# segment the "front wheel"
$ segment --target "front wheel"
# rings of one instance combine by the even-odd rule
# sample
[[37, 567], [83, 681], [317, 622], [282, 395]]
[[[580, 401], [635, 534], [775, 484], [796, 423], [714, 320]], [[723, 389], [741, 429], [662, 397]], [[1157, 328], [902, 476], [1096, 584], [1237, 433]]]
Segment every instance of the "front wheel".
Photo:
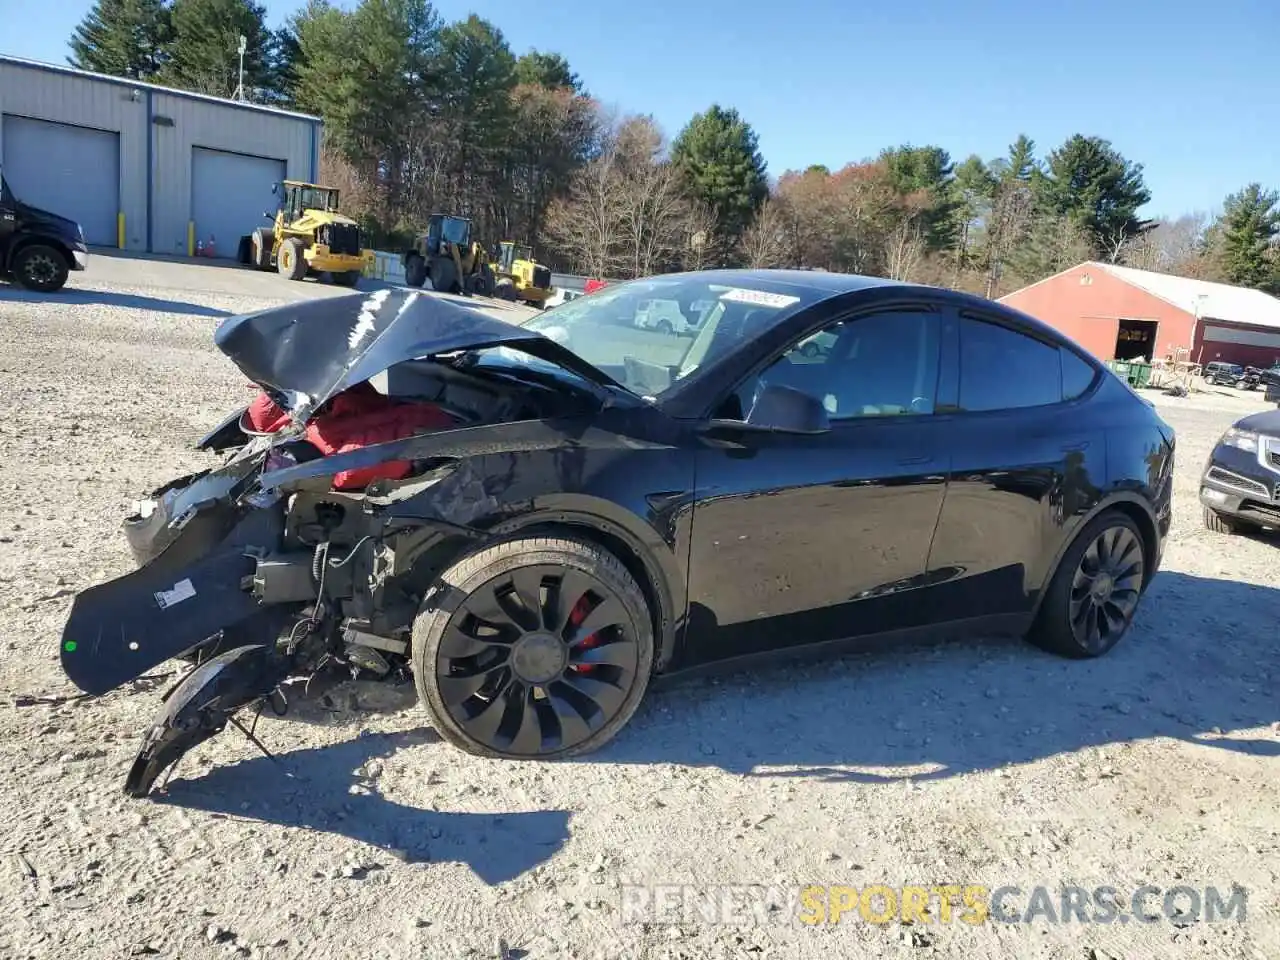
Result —
[[1213, 532], [1230, 535], [1257, 532], [1261, 527], [1246, 522], [1226, 517], [1206, 506], [1203, 511], [1203, 520], [1205, 528]]
[[647, 687], [654, 657], [652, 619], [642, 590], [620, 561], [611, 552], [591, 543], [569, 539], [532, 537], [504, 541], [465, 557], [442, 575], [440, 585], [426, 596], [413, 628], [413, 671], [419, 696], [440, 736], [469, 753], [494, 758], [551, 760], [591, 752], [609, 741], [633, 716]]
[[405, 261], [405, 281], [408, 286], [419, 288], [423, 286], [427, 278], [427, 270], [426, 263], [423, 257], [417, 254], [411, 254]]
[[13, 259], [11, 268], [13, 276], [21, 286], [37, 292], [50, 293], [60, 290], [65, 284], [69, 274], [69, 264], [65, 255], [53, 247], [41, 244], [34, 244], [22, 248]]
[[290, 280], [297, 281], [304, 279], [308, 271], [308, 264], [304, 255], [305, 246], [300, 238], [290, 237], [281, 243], [277, 256], [277, 267], [280, 274]]
[[1145, 556], [1141, 532], [1131, 519], [1119, 511], [1107, 510], [1089, 523], [1066, 552], [1048, 588], [1036, 623], [1029, 637], [1032, 642], [1051, 652], [1073, 658], [1091, 658], [1103, 655], [1115, 646], [1130, 626], [1144, 588]]
[[362, 274], [360, 270], [338, 271], [331, 275], [334, 282], [344, 287], [355, 288]]

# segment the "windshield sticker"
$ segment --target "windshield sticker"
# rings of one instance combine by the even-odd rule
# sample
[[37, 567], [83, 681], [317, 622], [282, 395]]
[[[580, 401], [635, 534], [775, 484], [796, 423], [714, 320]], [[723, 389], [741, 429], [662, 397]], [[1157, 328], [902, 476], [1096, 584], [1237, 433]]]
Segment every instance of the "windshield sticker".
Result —
[[719, 299], [723, 301], [737, 302], [776, 308], [782, 308], [795, 305], [800, 302], [800, 297], [738, 288], [733, 288], [721, 295]]

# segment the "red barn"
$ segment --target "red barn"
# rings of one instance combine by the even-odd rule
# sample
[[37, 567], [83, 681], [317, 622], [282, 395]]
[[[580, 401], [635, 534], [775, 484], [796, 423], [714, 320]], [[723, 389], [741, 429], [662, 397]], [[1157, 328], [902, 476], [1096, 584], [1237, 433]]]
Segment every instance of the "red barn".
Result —
[[1190, 360], [1206, 364], [1215, 360], [1268, 368], [1280, 362], [1280, 299], [1255, 290], [1096, 262], [1087, 262], [1004, 296], [999, 301], [1040, 319], [1069, 336], [1102, 360], [1169, 358], [1175, 350], [1190, 348]]

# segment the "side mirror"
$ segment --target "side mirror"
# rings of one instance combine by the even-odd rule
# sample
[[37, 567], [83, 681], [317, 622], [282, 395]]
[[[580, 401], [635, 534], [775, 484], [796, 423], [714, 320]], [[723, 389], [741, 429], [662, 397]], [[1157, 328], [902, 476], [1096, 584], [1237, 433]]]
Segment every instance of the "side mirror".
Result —
[[830, 429], [829, 417], [823, 404], [809, 393], [792, 387], [776, 384], [766, 386], [758, 393], [745, 421], [748, 426], [758, 429], [792, 433], [815, 434], [826, 432]]

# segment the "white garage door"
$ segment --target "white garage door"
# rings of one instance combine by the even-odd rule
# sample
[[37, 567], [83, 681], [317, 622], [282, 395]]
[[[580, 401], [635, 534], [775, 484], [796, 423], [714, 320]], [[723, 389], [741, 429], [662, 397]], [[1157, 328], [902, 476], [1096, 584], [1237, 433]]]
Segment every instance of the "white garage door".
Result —
[[207, 242], [212, 235], [218, 258], [235, 258], [239, 236], [251, 234], [256, 227], [268, 225], [263, 212], [274, 213], [280, 201], [272, 193], [272, 185], [285, 177], [285, 161], [195, 147], [193, 151], [192, 186], [192, 210], [196, 239]]
[[80, 222], [88, 244], [116, 246], [117, 240], [117, 217], [119, 210], [119, 146], [117, 133], [9, 115], [4, 115], [1, 134], [3, 143], [2, 165], [5, 178], [17, 197], [26, 203]]

